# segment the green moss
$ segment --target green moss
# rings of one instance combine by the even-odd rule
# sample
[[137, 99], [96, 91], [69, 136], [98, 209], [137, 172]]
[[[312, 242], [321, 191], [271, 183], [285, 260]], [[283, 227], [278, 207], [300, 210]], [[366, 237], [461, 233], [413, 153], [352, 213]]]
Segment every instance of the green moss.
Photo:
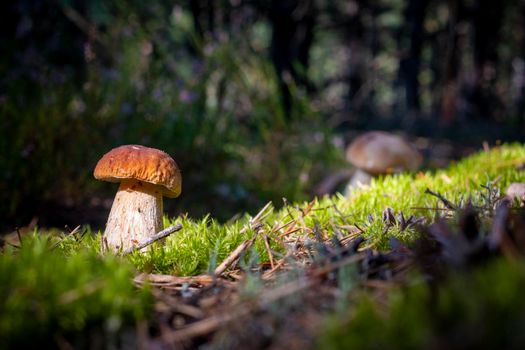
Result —
[[[80, 334], [94, 325], [102, 325], [106, 332], [122, 329], [126, 324], [144, 317], [150, 296], [147, 290], [137, 290], [132, 283], [133, 274], [141, 271], [182, 275], [192, 275], [210, 271], [243, 241], [252, 237], [254, 233], [249, 224], [253, 217], [247, 214], [232, 222], [223, 225], [208, 216], [198, 220], [185, 217], [165, 218], [165, 227], [181, 222], [183, 229], [167, 238], [164, 245], [157, 244], [145, 255], [135, 253], [123, 258], [108, 255], [101, 257], [99, 253], [100, 232], [95, 234], [86, 227], [82, 240], [78, 234], [58, 238], [55, 232], [40, 232], [24, 239], [21, 248], [6, 247], [0, 257], [0, 338], [5, 339], [2, 345], [33, 343], [59, 335]], [[440, 193], [454, 203], [470, 200], [476, 205], [485, 206], [487, 190], [481, 186], [491, 181], [501, 191], [511, 182], [525, 180], [517, 166], [525, 162], [525, 146], [513, 144], [476, 154], [444, 170], [408, 175], [388, 176], [374, 181], [371, 187], [354, 191], [348, 199], [340, 195], [318, 199], [311, 203], [291, 203], [276, 211], [270, 205], [259, 219], [263, 228], [253, 248], [241, 262], [241, 266], [253, 266], [254, 259], [264, 263], [269, 257], [261, 235], [269, 235], [271, 248], [278, 254], [284, 249], [277, 238], [286, 230], [277, 228], [293, 220], [299, 230], [286, 238], [306, 237], [315, 238], [315, 232], [328, 238], [335, 233], [346, 235], [348, 226], [357, 225], [364, 230], [364, 236], [379, 248], [386, 247], [389, 237], [395, 236], [403, 240], [411, 240], [411, 231], [394, 226], [385, 232], [381, 217], [384, 208], [391, 207], [396, 213], [402, 210], [406, 217], [413, 214], [431, 220], [444, 212], [429, 209], [444, 208], [438, 199], [423, 192], [428, 188]], [[407, 294], [400, 292], [392, 294], [386, 311], [380, 311], [365, 297], [351, 309], [350, 315], [337, 315], [320, 342], [328, 347], [387, 348], [416, 348], [443, 345], [430, 342], [458, 337], [453, 328], [490, 331], [482, 321], [484, 317], [499, 321], [497, 330], [512, 336], [505, 345], [522, 341], [511, 332], [525, 319], [520, 315], [506, 320], [505, 313], [515, 308], [524, 310], [519, 294], [525, 287], [525, 266], [519, 263], [508, 266], [500, 262], [465, 280], [459, 275], [451, 279], [447, 288], [441, 289], [437, 298], [423, 285], [409, 287]], [[369, 214], [376, 218], [370, 223]], [[27, 338], [28, 328], [33, 337]], [[479, 293], [469, 294], [479, 289]]]
[[510, 348], [524, 348], [525, 338], [521, 330], [525, 317], [525, 300], [522, 296], [522, 292], [525, 287], [525, 262], [497, 260], [476, 270], [472, 274], [456, 273], [433, 291], [427, 284], [415, 283], [410, 287], [392, 292], [389, 296], [386, 309], [380, 310], [366, 295], [356, 301], [354, 307], [341, 314], [332, 316], [319, 340], [319, 348], [334, 349], [423, 349]]
[[[493, 183], [497, 190], [504, 191], [510, 182], [525, 181], [525, 175], [516, 167], [525, 161], [525, 148], [519, 143], [496, 148], [488, 152], [481, 152], [465, 159], [449, 168], [432, 172], [426, 172], [388, 176], [374, 180], [371, 186], [354, 191], [349, 198], [339, 195], [316, 199], [310, 211], [305, 215], [304, 210], [309, 206], [308, 202], [288, 204], [278, 210], [269, 207], [263, 220], [264, 232], [269, 234], [271, 249], [281, 253], [283, 249], [277, 237], [285, 231], [272, 230], [294, 219], [301, 229], [289, 237], [306, 236], [314, 239], [314, 227], [327, 238], [338, 232], [344, 235], [348, 233], [345, 228], [354, 224], [364, 230], [363, 235], [378, 248], [383, 249], [387, 248], [390, 237], [394, 236], [403, 241], [410, 241], [414, 235], [411, 229], [401, 231], [399, 226], [395, 225], [385, 231], [381, 213], [390, 206], [396, 214], [401, 210], [407, 219], [410, 215], [426, 218], [429, 222], [436, 217], [451, 214], [436, 197], [424, 193], [427, 188], [441, 194], [453, 203], [460, 204], [469, 201], [478, 206], [487, 205], [487, 189], [482, 186]], [[221, 261], [243, 241], [252, 237], [253, 231], [241, 232], [243, 228], [247, 227], [252, 216], [246, 214], [234, 222], [221, 224], [209, 216], [197, 220], [186, 217], [172, 218], [165, 218], [165, 227], [179, 223], [183, 224], [183, 229], [167, 238], [164, 246], [158, 245], [146, 255], [136, 253], [128, 258], [136, 268], [142, 271], [183, 275], [193, 275], [205, 272]], [[73, 251], [87, 244], [94, 250], [98, 250], [98, 238], [90, 238], [80, 246], [72, 240], [64, 242], [64, 246]], [[264, 243], [260, 237], [256, 241], [255, 247], [262, 263], [269, 259]], [[371, 223], [369, 219], [370, 215], [375, 219]]]
[[[434, 172], [422, 172], [415, 174], [402, 174], [375, 179], [369, 187], [356, 190], [347, 198], [340, 195], [333, 197], [325, 197], [316, 202], [311, 213], [304, 220], [306, 225], [311, 228], [316, 222], [323, 231], [330, 235], [334, 230], [334, 225], [356, 224], [365, 231], [364, 236], [368, 238], [379, 248], [387, 248], [388, 238], [393, 235], [403, 240], [408, 240], [412, 237], [410, 231], [401, 232], [396, 228], [390, 229], [386, 235], [380, 222], [382, 213], [387, 207], [391, 207], [396, 214], [401, 210], [406, 218], [413, 215], [431, 220], [438, 216], [449, 215], [442, 203], [435, 197], [424, 193], [427, 188], [439, 193], [453, 203], [460, 204], [469, 200], [475, 205], [482, 206], [486, 204], [487, 189], [482, 187], [492, 183], [502, 193], [510, 182], [525, 181], [525, 174], [516, 167], [525, 162], [525, 147], [518, 143], [495, 148], [489, 152], [481, 152], [471, 156], [448, 168]], [[284, 209], [275, 215], [282, 220], [288, 213], [289, 209]], [[368, 218], [370, 214], [377, 220], [370, 223]], [[300, 207], [305, 207], [307, 203], [302, 203]]]
[[241, 220], [229, 225], [221, 225], [216, 221], [207, 217], [200, 220], [194, 220], [184, 217], [173, 220], [167, 220], [166, 225], [174, 225], [178, 223], [183, 224], [183, 229], [167, 238], [164, 245], [157, 245], [155, 249], [151, 249], [145, 254], [135, 253], [129, 258], [139, 270], [169, 273], [179, 275], [192, 275], [205, 272], [215, 267], [210, 265], [211, 260], [219, 261], [223, 259], [243, 241], [251, 236], [250, 232], [244, 234], [240, 232], [243, 225], [248, 220]]
[[150, 299], [148, 289], [138, 290], [132, 285], [133, 267], [117, 258], [109, 256], [102, 259], [91, 249], [79, 249], [73, 254], [66, 255], [63, 250], [55, 249], [48, 236], [33, 235], [24, 239], [21, 248], [7, 247], [0, 256], [0, 329], [1, 347], [9, 348], [11, 344], [36, 344], [50, 341], [54, 336], [67, 337], [89, 330], [89, 326], [95, 324], [102, 325], [105, 332], [116, 332], [145, 317]]

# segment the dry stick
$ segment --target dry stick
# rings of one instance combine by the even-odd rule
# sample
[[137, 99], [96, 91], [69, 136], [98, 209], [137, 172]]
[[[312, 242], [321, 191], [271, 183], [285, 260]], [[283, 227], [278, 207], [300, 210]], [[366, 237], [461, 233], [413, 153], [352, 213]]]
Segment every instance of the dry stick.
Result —
[[282, 258], [272, 269], [265, 272], [263, 274], [261, 278], [264, 280], [266, 280], [270, 278], [275, 271], [285, 264], [286, 260], [285, 258]]
[[79, 230], [81, 226], [79, 225], [76, 227], [71, 231], [65, 235], [56, 242], [50, 249], [52, 250], [54, 249], [67, 238], [77, 233]]
[[263, 235], [263, 239], [264, 241], [265, 247], [267, 251], [270, 263], [270, 265], [272, 269], [274, 268], [274, 264], [273, 255], [271, 251], [270, 245], [269, 244], [269, 240], [267, 235]]
[[450, 209], [445, 208], [427, 207], [410, 207], [411, 210], [424, 210], [441, 211], [447, 211]]
[[4, 240], [3, 243], [5, 243], [5, 244], [17, 249], [20, 249], [21, 247], [21, 246], [13, 244], [9, 242]]
[[340, 217], [342, 220], [346, 225], [350, 225], [350, 224], [346, 219], [345, 215], [341, 212], [335, 203], [333, 199], [331, 201], [334, 209], [340, 216]]
[[278, 237], [282, 239], [283, 238], [289, 235], [298, 231], [302, 230], [302, 228], [300, 227], [295, 227], [297, 226], [296, 224], [298, 223], [294, 222], [286, 231], [279, 236]]
[[[314, 201], [311, 201], [304, 210], [299, 208], [300, 207], [295, 208], [299, 211], [299, 216], [296, 220], [294, 218], [287, 206], [288, 215], [293, 219], [289, 223], [293, 223], [285, 232], [279, 235], [279, 238], [284, 238], [284, 237], [301, 230], [306, 231], [311, 230], [306, 226], [304, 221], [304, 217], [309, 214], [312, 209], [312, 208], [315, 203]], [[302, 226], [298, 225], [299, 221]]]
[[340, 243], [344, 245], [345, 244], [349, 241], [350, 241], [358, 237], [363, 233], [361, 232], [353, 232], [344, 237], [340, 240]]
[[134, 282], [139, 285], [144, 284], [147, 280], [151, 285], [166, 286], [188, 284], [200, 284], [204, 285], [213, 283], [216, 279], [212, 276], [208, 275], [186, 276], [178, 276], [158, 274], [148, 274], [145, 273], [137, 275], [134, 279]]
[[298, 218], [299, 221], [302, 226], [301, 228], [305, 233], [308, 232], [313, 233], [313, 230], [308, 227], [305, 223], [304, 218], [310, 213], [312, 209], [315, 204], [316, 200], [314, 199], [303, 209], [297, 206], [296, 208], [299, 212], [300, 214]]
[[258, 234], [259, 230], [262, 226], [259, 226], [254, 229], [255, 232], [252, 238], [244, 241], [215, 269], [214, 273], [216, 276], [220, 275], [231, 265], [239, 258], [242, 253], [250, 248], [253, 244]]
[[182, 225], [180, 223], [174, 226], [170, 227], [169, 227], [161, 231], [135, 246], [129, 248], [121, 253], [121, 256], [123, 256], [146, 247], [157, 241], [170, 235], [173, 233], [182, 229]]
[[188, 304], [182, 303], [176, 298], [172, 296], [168, 293], [164, 292], [159, 289], [153, 288], [152, 293], [157, 301], [155, 304], [155, 310], [162, 312], [168, 312], [173, 311], [188, 316], [192, 317], [196, 319], [202, 319], [205, 317], [205, 313], [199, 308], [195, 306]]
[[274, 229], [272, 229], [272, 233], [274, 232], [278, 233], [277, 232], [290, 225], [294, 223], [296, 221], [292, 220], [290, 221], [286, 222], [288, 223], [283, 224], [280, 226]]
[[22, 244], [22, 237], [19, 229], [17, 226], [16, 231], [19, 242], [19, 245], [21, 248]]
[[[177, 303], [172, 301], [168, 299], [169, 300], [163, 300], [162, 303], [158, 302], [155, 305], [155, 311], [160, 312], [168, 312], [170, 311], [182, 314], [191, 317], [195, 319], [201, 319], [205, 317], [205, 315], [203, 311], [196, 307], [188, 304]], [[161, 297], [155, 296], [159, 299]], [[175, 299], [174, 297], [170, 299]]]
[[265, 217], [270, 213], [266, 213], [265, 214], [266, 210], [270, 208], [272, 204], [272, 202], [268, 202], [259, 212], [255, 217], [250, 220], [252, 223], [260, 221], [263, 217], [263, 213], [265, 213], [264, 218]]
[[214, 274], [217, 276], [221, 274], [240, 257], [241, 254], [252, 246], [260, 230], [264, 225], [260, 222], [263, 220], [270, 214], [271, 210], [268, 213], [267, 210], [271, 208], [272, 202], [268, 202], [249, 222], [247, 226], [240, 230], [241, 233], [245, 233], [248, 229], [252, 229], [255, 231], [254, 236], [250, 239], [244, 241], [215, 269]]
[[103, 254], [109, 250], [109, 248], [106, 237], [103, 235], [101, 235], [100, 238], [100, 253]]
[[62, 9], [65, 16], [72, 22], [89, 37], [94, 39], [101, 44], [107, 47], [109, 47], [107, 40], [105, 40], [95, 25], [91, 23], [87, 20], [78, 12], [74, 9], [70, 7], [65, 7]]
[[84, 296], [92, 294], [101, 289], [105, 288], [106, 282], [102, 279], [97, 279], [83, 285], [80, 289], [76, 289], [70, 290], [62, 294], [59, 298], [59, 304], [68, 304], [73, 302]]
[[451, 210], [455, 210], [457, 209], [455, 205], [447, 199], [440, 194], [432, 191], [428, 188], [427, 188], [424, 193], [426, 193], [436, 197], [440, 200], [445, 206], [446, 207]]
[[187, 339], [191, 339], [198, 336], [208, 334], [216, 330], [223, 324], [248, 313], [250, 309], [243, 309], [237, 310], [233, 313], [226, 313], [209, 317], [201, 321], [197, 321], [186, 327], [166, 334], [164, 335], [164, 339], [169, 343], [174, 343], [183, 341]]
[[247, 225], [240, 230], [240, 233], [245, 233], [250, 229], [255, 229], [255, 226], [262, 226], [262, 225], [261, 221], [267, 217], [271, 212], [273, 209], [266, 213], [266, 212], [270, 207], [271, 209], [272, 202], [268, 202], [253, 218], [249, 220], [248, 225]]

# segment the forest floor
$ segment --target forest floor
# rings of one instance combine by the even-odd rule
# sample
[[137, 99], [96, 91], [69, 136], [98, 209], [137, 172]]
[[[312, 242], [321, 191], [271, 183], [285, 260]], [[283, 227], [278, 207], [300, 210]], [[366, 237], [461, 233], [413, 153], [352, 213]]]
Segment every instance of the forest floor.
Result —
[[[145, 255], [137, 251], [123, 257], [100, 254], [100, 236], [83, 226], [65, 232], [20, 230], [4, 237], [0, 265], [0, 280], [5, 297], [0, 300], [0, 334], [7, 342], [2, 346], [42, 343], [65, 348], [104, 346], [122, 348], [132, 344], [148, 348], [195, 348], [205, 345], [209, 348], [342, 348], [355, 347], [418, 348], [463, 348], [483, 344], [524, 345], [518, 330], [523, 319], [521, 290], [525, 282], [525, 217], [521, 204], [501, 195], [510, 182], [524, 181], [525, 147], [515, 144], [487, 149], [441, 170], [389, 176], [377, 180], [370, 186], [354, 192], [349, 197], [329, 196], [302, 203], [286, 203], [276, 210], [270, 202], [258, 212], [221, 224], [208, 217], [196, 221], [187, 217], [165, 218], [165, 227], [181, 225], [183, 229], [166, 238], [163, 245], [154, 245]], [[36, 330], [31, 338], [26, 337], [27, 328]]]

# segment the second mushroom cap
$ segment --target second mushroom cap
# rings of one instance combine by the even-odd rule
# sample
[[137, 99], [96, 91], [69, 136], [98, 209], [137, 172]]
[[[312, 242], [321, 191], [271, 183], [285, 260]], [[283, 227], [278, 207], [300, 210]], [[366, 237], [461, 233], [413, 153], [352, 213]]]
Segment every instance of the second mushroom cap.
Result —
[[417, 170], [420, 166], [422, 161], [421, 156], [415, 148], [401, 137], [386, 132], [378, 131], [371, 131], [357, 137], [350, 145], [347, 149], [346, 156], [347, 160], [359, 168], [373, 175], [403, 171], [408, 170]]

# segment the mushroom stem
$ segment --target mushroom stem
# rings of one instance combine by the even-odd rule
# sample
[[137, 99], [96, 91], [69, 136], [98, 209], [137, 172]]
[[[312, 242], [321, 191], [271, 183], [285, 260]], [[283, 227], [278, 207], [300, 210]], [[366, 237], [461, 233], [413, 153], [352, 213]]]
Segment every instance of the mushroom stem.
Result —
[[372, 177], [372, 175], [362, 169], [356, 168], [355, 172], [354, 173], [347, 184], [344, 191], [346, 196], [347, 196], [351, 193], [354, 188], [357, 188], [361, 186], [368, 185], [370, 184]]
[[152, 236], [161, 230], [163, 225], [162, 221], [163, 209], [162, 193], [158, 187], [148, 183], [135, 180], [122, 180], [111, 209], [104, 234], [104, 240], [108, 247], [115, 252], [124, 251], [129, 249], [140, 242]]

